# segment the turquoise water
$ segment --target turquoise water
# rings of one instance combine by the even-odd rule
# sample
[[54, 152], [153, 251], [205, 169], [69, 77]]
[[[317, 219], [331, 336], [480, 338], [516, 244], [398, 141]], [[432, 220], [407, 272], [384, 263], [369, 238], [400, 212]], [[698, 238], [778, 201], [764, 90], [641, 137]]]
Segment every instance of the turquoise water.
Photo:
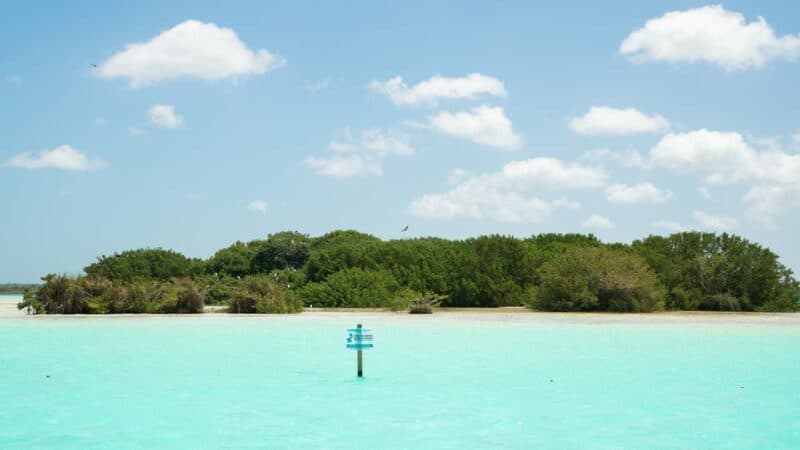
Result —
[[[219, 315], [196, 317], [29, 317], [0, 319], [0, 449], [250, 448], [450, 449], [497, 448], [800, 448], [800, 322], [699, 320], [684, 325], [678, 320], [602, 317], [589, 318], [523, 314], [500, 316], [449, 314], [427, 316], [318, 313], [286, 317], [235, 317]], [[365, 379], [355, 378], [355, 353], [344, 349], [345, 330], [359, 321], [375, 332], [375, 349], [365, 352]]]

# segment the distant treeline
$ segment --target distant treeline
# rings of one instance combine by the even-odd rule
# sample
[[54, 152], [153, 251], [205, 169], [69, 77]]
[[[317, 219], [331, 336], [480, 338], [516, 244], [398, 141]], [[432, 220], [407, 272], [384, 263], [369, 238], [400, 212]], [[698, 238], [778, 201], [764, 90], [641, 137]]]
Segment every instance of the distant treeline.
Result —
[[24, 293], [26, 289], [32, 289], [37, 287], [39, 285], [33, 284], [25, 284], [9, 283], [4, 284], [0, 284], [0, 295], [11, 295], [15, 294], [20, 295]]
[[648, 312], [662, 310], [799, 311], [800, 284], [772, 251], [735, 235], [692, 232], [678, 233], [667, 237], [653, 236], [627, 244], [604, 244], [591, 234], [542, 234], [523, 239], [497, 235], [458, 240], [423, 238], [385, 241], [356, 231], [334, 231], [319, 237], [288, 231], [269, 235], [266, 239], [235, 243], [206, 260], [192, 259], [167, 249], [139, 249], [102, 257], [84, 269], [86, 275], [75, 279], [49, 274], [42, 289], [29, 292], [25, 301], [48, 313], [175, 312], [197, 312], [206, 303], [229, 305], [231, 312], [299, 312], [304, 306], [325, 307], [376, 307], [400, 309], [426, 295], [442, 299], [441, 306], [462, 307], [526, 306], [541, 311], [593, 311]]

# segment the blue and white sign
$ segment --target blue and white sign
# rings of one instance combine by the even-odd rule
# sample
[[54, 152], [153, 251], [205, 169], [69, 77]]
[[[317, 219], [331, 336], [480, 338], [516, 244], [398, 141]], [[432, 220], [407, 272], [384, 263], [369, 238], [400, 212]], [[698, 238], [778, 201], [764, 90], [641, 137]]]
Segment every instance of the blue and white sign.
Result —
[[359, 350], [370, 349], [374, 347], [372, 330], [363, 328], [351, 328], [347, 329], [346, 344], [346, 349]]

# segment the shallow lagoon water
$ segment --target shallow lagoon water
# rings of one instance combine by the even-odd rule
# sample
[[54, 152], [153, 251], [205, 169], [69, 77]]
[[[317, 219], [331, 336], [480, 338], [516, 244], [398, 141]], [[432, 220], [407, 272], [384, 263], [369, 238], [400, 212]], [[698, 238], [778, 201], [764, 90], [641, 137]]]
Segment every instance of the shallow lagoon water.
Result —
[[[799, 448], [800, 444], [800, 320], [788, 318], [645, 316], [449, 313], [421, 317], [401, 314], [315, 313], [288, 316], [272, 316], [20, 317], [0, 319], [0, 449], [176, 448], [453, 448]], [[355, 378], [355, 353], [344, 349], [345, 329], [359, 322], [374, 330], [376, 348], [365, 353], [365, 379]]]

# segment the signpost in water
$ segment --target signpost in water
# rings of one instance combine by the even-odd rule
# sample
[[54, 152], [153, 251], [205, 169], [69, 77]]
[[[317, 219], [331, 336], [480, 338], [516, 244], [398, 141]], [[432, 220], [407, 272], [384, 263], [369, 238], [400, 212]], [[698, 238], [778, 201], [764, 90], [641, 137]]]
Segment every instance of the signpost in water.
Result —
[[357, 350], [357, 377], [363, 377], [363, 361], [362, 350], [374, 348], [372, 331], [370, 329], [366, 329], [359, 323], [356, 328], [351, 328], [347, 330], [346, 349]]

